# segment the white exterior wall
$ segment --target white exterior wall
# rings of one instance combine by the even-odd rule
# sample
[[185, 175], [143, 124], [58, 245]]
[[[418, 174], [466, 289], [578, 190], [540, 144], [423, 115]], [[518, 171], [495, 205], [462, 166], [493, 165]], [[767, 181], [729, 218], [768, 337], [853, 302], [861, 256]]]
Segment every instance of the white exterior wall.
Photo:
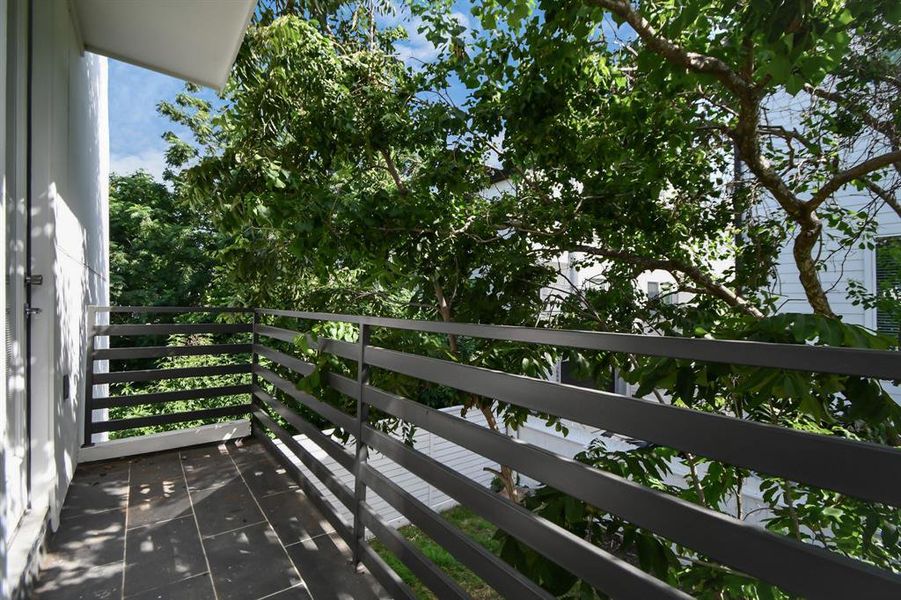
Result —
[[[81, 53], [66, 1], [37, 2], [34, 94], [33, 239], [33, 272], [44, 275], [44, 285], [34, 288], [33, 303], [43, 311], [33, 319], [33, 353], [36, 358], [32, 375], [33, 421], [33, 463], [40, 468], [42, 479], [34, 479], [33, 497], [48, 495], [52, 517], [55, 521], [75, 466], [80, 443], [84, 391], [79, 372], [83, 370], [86, 335], [86, 307], [91, 304], [108, 304], [108, 155], [107, 72], [106, 58]], [[63, 399], [63, 377], [69, 377], [69, 399]]]
[[[32, 274], [43, 275], [43, 284], [32, 288], [32, 305], [42, 311], [32, 318], [31, 459], [31, 508], [4, 553], [3, 598], [11, 594], [27, 564], [27, 554], [39, 540], [42, 527], [49, 519], [50, 529], [55, 529], [68, 486], [75, 469], [81, 439], [84, 394], [82, 377], [86, 336], [86, 305], [108, 303], [108, 159], [107, 60], [92, 54], [83, 54], [66, 0], [40, 0], [34, 2], [34, 44], [32, 88]], [[18, 2], [25, 12], [26, 0], [1, 0], [0, 7], [6, 14], [7, 3]]]
[[[3, 383], [0, 387], [0, 429], [4, 434], [0, 446], [0, 485], [3, 492], [0, 504], [0, 598], [8, 598], [10, 585], [7, 579], [8, 539], [11, 535], [9, 519], [10, 514], [18, 511], [12, 507], [7, 486], [8, 456], [10, 451], [8, 447], [9, 425], [6, 414], [9, 409], [7, 394], [7, 377], [6, 358], [0, 361], [0, 375]], [[0, 46], [0, 199], [4, 203], [0, 215], [0, 231], [6, 232], [6, 210], [8, 199], [13, 194], [10, 175], [7, 171], [7, 156], [12, 154], [13, 150], [7, 148], [7, 125], [9, 106], [7, 95], [10, 91], [7, 85], [7, 73], [13, 70], [12, 65], [8, 65], [7, 40], [6, 41], [9, 9], [7, 0], [0, 0], [0, 32], [3, 32], [4, 39]], [[4, 241], [0, 246], [0, 262], [5, 268], [6, 252], [6, 239], [4, 233]], [[0, 299], [6, 307], [6, 284], [0, 287]], [[6, 331], [7, 320], [5, 311], [0, 314], [4, 331]]]

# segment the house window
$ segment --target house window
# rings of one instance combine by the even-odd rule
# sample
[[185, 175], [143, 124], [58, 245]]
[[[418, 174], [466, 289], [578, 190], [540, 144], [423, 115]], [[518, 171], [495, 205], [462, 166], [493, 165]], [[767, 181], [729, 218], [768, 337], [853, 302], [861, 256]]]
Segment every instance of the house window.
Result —
[[659, 299], [664, 304], [673, 305], [678, 303], [678, 292], [672, 290], [672, 285], [668, 283], [648, 282], [647, 285], [647, 290], [648, 298], [654, 300]]
[[[895, 305], [901, 298], [901, 235], [882, 239], [877, 242], [875, 254], [876, 272], [876, 292], [882, 298], [895, 298]], [[879, 333], [901, 340], [901, 321], [898, 310], [885, 310], [881, 305], [877, 305], [876, 313], [877, 317], [877, 329]]]

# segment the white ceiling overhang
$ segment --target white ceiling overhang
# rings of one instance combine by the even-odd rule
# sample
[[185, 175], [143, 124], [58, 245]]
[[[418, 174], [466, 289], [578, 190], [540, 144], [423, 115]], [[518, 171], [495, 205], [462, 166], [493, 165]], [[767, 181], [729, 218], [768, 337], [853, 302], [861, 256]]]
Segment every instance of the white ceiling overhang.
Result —
[[255, 8], [256, 0], [70, 0], [73, 18], [85, 50], [217, 89], [224, 86]]

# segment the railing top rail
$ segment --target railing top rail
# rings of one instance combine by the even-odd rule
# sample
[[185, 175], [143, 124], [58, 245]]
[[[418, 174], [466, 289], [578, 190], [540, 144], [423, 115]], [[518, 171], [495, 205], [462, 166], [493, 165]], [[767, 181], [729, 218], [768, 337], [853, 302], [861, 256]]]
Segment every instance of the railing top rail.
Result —
[[205, 306], [189, 307], [167, 306], [105, 306], [93, 305], [88, 307], [95, 312], [120, 313], [133, 313], [152, 314], [175, 313], [209, 313], [213, 314], [226, 313], [253, 313], [255, 309], [244, 307], [215, 307]]
[[397, 329], [566, 347], [590, 350], [615, 352], [749, 366], [868, 377], [887, 380], [901, 379], [901, 352], [877, 350], [734, 340], [718, 340], [650, 335], [555, 329], [400, 319], [368, 316], [269, 309], [257, 309], [258, 314], [322, 321], [336, 321]]
[[888, 380], [901, 380], [901, 352], [878, 350], [734, 340], [719, 340], [638, 334], [553, 329], [529, 327], [400, 319], [374, 316], [240, 307], [182, 307], [90, 306], [94, 312], [123, 313], [207, 313], [214, 314], [235, 313], [244, 314], [253, 313], [309, 320], [335, 321], [395, 329], [583, 349], [708, 362], [867, 377]]

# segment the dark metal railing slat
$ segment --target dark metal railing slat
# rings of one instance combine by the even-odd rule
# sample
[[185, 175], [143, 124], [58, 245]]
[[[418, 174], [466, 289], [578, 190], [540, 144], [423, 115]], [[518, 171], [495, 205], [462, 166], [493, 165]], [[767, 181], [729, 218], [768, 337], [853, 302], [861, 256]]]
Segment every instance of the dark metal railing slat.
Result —
[[901, 354], [889, 351], [735, 340], [723, 340], [572, 330], [558, 330], [542, 328], [415, 320], [296, 311], [260, 309], [261, 314], [311, 320], [345, 322], [425, 333], [433, 333], [534, 344], [719, 363], [727, 363], [792, 370], [853, 375], [883, 379], [901, 379]]
[[250, 396], [251, 387], [248, 383], [210, 388], [196, 387], [191, 389], [94, 398], [93, 385], [147, 382], [217, 376], [240, 375], [251, 373], [251, 365], [247, 362], [219, 365], [164, 369], [146, 369], [97, 373], [94, 363], [98, 361], [131, 360], [189, 356], [232, 356], [245, 361], [252, 349], [251, 343], [226, 343], [174, 346], [140, 346], [96, 348], [96, 337], [127, 336], [165, 336], [179, 334], [239, 334], [252, 332], [252, 323], [223, 323], [211, 322], [195, 323], [97, 324], [99, 314], [205, 314], [213, 316], [223, 314], [245, 315], [254, 313], [254, 309], [230, 307], [137, 307], [133, 306], [103, 307], [91, 306], [88, 310], [86, 361], [86, 394], [84, 425], [84, 446], [92, 445], [92, 434], [160, 425], [183, 423], [188, 421], [216, 419], [249, 414], [249, 404], [239, 404], [132, 418], [94, 421], [92, 409], [106, 409], [145, 405], [157, 405], [181, 401], [201, 400], [229, 396]]
[[443, 360], [378, 348], [368, 348], [367, 361], [373, 366], [557, 416], [740, 466], [864, 498], [901, 506], [901, 451], [885, 446], [808, 433], [586, 388], [577, 387]]
[[259, 356], [269, 360], [300, 375], [306, 376], [313, 372], [315, 365], [280, 351], [265, 346], [261, 344], [253, 344], [253, 351]]
[[351, 527], [334, 509], [331, 504], [303, 473], [295, 463], [265, 434], [267, 430], [262, 422], [257, 418], [260, 413], [265, 414], [260, 407], [256, 407], [252, 414], [254, 422], [253, 430], [255, 439], [259, 440], [287, 471], [298, 484], [306, 496], [322, 514], [348, 546], [353, 542]]
[[[94, 427], [93, 412], [95, 407], [94, 396], [94, 356], [96, 340], [94, 335], [87, 335], [85, 354], [85, 373], [84, 394], [85, 398], [83, 414], [83, 432], [82, 447], [93, 447], [93, 435]], [[96, 322], [97, 308], [89, 305], [86, 316], [86, 332], [93, 332]]]
[[450, 468], [388, 436], [367, 426], [364, 430], [363, 439], [370, 446], [423, 480], [434, 485], [459, 502], [593, 586], [617, 598], [690, 598], [686, 594], [669, 586], [634, 566], [522, 507], [508, 501]]
[[416, 600], [420, 598], [385, 561], [380, 555], [367, 544], [363, 550], [362, 563], [383, 587], [389, 593], [390, 597], [397, 599]]
[[248, 323], [233, 324], [217, 323], [199, 323], [195, 324], [127, 324], [105, 325], [94, 325], [94, 335], [101, 336], [155, 336], [181, 334], [227, 334], [248, 333], [252, 332], [252, 324]]
[[251, 352], [251, 344], [211, 344], [210, 345], [180, 346], [121, 347], [94, 350], [93, 355], [94, 360], [129, 360], [133, 359], [213, 355], [236, 354], [245, 354]]
[[94, 408], [112, 408], [150, 404], [157, 404], [178, 401], [207, 399], [227, 396], [249, 394], [251, 390], [251, 384], [240, 384], [236, 385], [165, 392], [149, 393], [121, 396], [113, 396], [94, 399]]
[[162, 425], [231, 416], [237, 416], [249, 414], [251, 408], [251, 404], [245, 404], [173, 413], [142, 417], [94, 422], [92, 428], [92, 433], [97, 433]]
[[179, 368], [118, 371], [94, 374], [94, 384], [118, 383], [141, 382], [214, 376], [247, 374], [251, 373], [251, 365], [247, 363], [237, 364]]
[[[434, 592], [439, 599], [454, 598], [461, 600], [471, 600], [470, 596], [461, 588], [459, 584], [427, 558], [423, 554], [419, 549], [394, 528], [387, 525], [378, 518], [376, 514], [368, 504], [361, 502], [359, 516], [362, 525], [372, 531], [375, 536], [396, 557], [422, 582]], [[362, 562], [362, 546], [359, 560]]]
[[357, 344], [329, 338], [324, 338], [314, 339], [309, 335], [298, 331], [285, 328], [266, 325], [259, 325], [258, 330], [259, 334], [266, 337], [291, 344], [295, 343], [298, 337], [306, 337], [308, 343], [310, 348], [317, 349], [323, 352], [327, 352], [336, 356], [356, 361], [359, 355], [359, 349]]
[[183, 314], [200, 313], [220, 314], [233, 313], [251, 313], [255, 312], [255, 308], [235, 307], [216, 307], [208, 306], [186, 307], [164, 306], [114, 306], [110, 307], [91, 307], [101, 312], [116, 313], [153, 314], [166, 314], [179, 313]]
[[[504, 465], [671, 540], [698, 551], [741, 571], [778, 585], [791, 592], [803, 595], [824, 595], [838, 590], [857, 591], [866, 597], [878, 597], [899, 583], [898, 579], [864, 563], [770, 532], [765, 529], [629, 481], [456, 417], [367, 385], [364, 398], [375, 407]], [[792, 569], [780, 568], [790, 564]]]
[[262, 409], [254, 406], [253, 416], [262, 423], [265, 428], [272, 433], [304, 464], [346, 508], [352, 510], [354, 505], [353, 492], [339, 480], [335, 474], [297, 441], [294, 437], [278, 424]]
[[266, 407], [275, 412], [298, 431], [316, 444], [340, 465], [349, 472], [353, 472], [354, 456], [342, 446], [322, 432], [288, 407], [260, 388], [255, 388], [253, 392], [256, 398], [260, 400]]
[[292, 383], [267, 368], [255, 365], [254, 372], [267, 382], [283, 393], [298, 401], [334, 424], [349, 432], [353, 432], [355, 420], [353, 416], [346, 413], [331, 405], [321, 401], [300, 390]]
[[[365, 353], [369, 344], [370, 331], [367, 325], [361, 323], [358, 330], [358, 353], [356, 421], [353, 433], [355, 437], [355, 456], [353, 473], [354, 477], [354, 528], [355, 544], [353, 548], [353, 559], [355, 564], [360, 564], [362, 560], [362, 549], [365, 544], [365, 526], [363, 522], [363, 512], [366, 501], [366, 487], [360, 471], [368, 460], [368, 446], [363, 438], [363, 428], [369, 424], [369, 405], [363, 401], [363, 391], [369, 380], [369, 368], [365, 361]], [[444, 582], [437, 580], [432, 584], [439, 584]]]
[[366, 483], [377, 495], [390, 504], [411, 522], [492, 587], [507, 598], [552, 600], [554, 596], [545, 591], [536, 584], [466, 535], [398, 485], [368, 465], [361, 470], [362, 477]]
[[259, 324], [256, 328], [257, 335], [268, 337], [280, 341], [293, 344], [300, 333], [287, 329], [264, 324]]

